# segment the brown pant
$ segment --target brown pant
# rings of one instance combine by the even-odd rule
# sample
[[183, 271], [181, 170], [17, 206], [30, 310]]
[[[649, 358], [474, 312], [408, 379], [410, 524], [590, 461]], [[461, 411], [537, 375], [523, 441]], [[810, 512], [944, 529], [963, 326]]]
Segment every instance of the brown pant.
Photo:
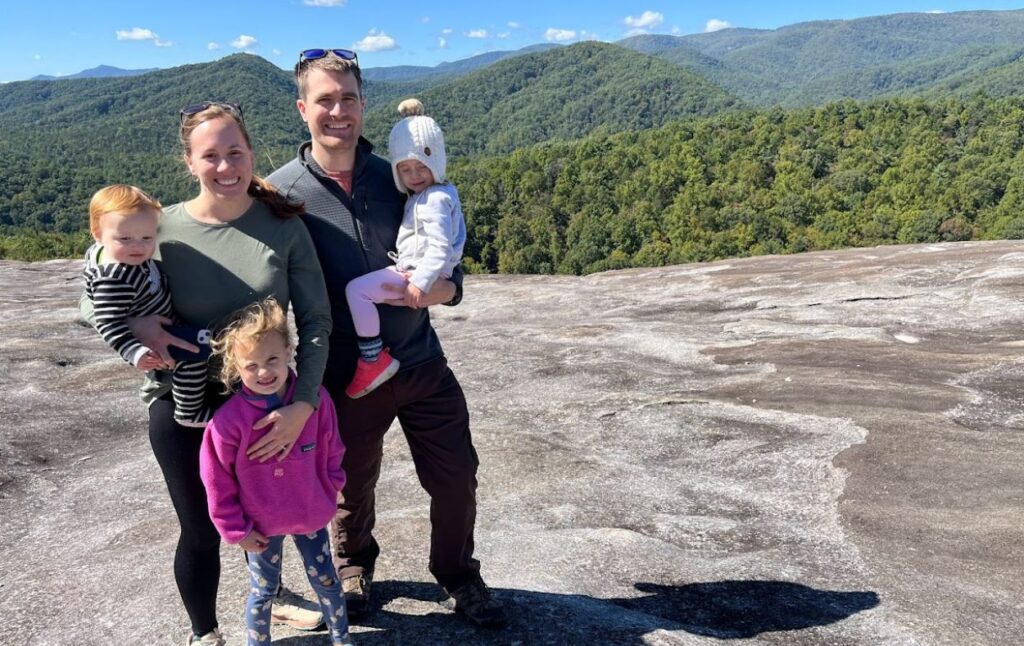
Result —
[[401, 371], [370, 394], [354, 401], [344, 394], [345, 383], [336, 383], [328, 376], [324, 384], [336, 405], [341, 438], [346, 448], [343, 464], [346, 475], [346, 484], [339, 498], [338, 510], [331, 527], [335, 566], [341, 578], [372, 570], [380, 549], [372, 535], [375, 522], [375, 487], [380, 473], [384, 435], [397, 416], [409, 446], [419, 481], [430, 497], [431, 540], [429, 569], [441, 585], [451, 589], [478, 575], [479, 563], [473, 557], [478, 457], [471, 441], [468, 409], [462, 389], [443, 357], [423, 365]]

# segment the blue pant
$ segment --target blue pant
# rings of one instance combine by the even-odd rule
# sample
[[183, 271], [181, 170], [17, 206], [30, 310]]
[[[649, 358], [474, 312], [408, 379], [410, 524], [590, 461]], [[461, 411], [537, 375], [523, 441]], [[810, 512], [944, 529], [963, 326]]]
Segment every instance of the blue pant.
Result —
[[[315, 533], [291, 536], [303, 560], [309, 581], [316, 594], [331, 635], [332, 643], [341, 643], [348, 638], [348, 621], [344, 599], [332, 562], [326, 527]], [[281, 576], [282, 550], [285, 536], [268, 537], [268, 548], [260, 553], [247, 553], [247, 559], [251, 586], [246, 608], [247, 646], [264, 646], [270, 643], [271, 607], [277, 593]]]

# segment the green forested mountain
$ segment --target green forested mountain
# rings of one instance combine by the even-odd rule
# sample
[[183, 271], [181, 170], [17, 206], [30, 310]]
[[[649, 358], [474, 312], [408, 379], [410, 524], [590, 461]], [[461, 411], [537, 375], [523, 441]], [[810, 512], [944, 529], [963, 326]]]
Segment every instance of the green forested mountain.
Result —
[[938, 83], [927, 92], [927, 96], [935, 98], [950, 95], [965, 97], [980, 93], [992, 96], [1021, 96], [1024, 92], [1024, 43], [1018, 48], [1002, 48], [986, 59], [984, 66], [979, 65], [949, 76]]
[[885, 100], [868, 104], [846, 101], [815, 108], [733, 112], [705, 119], [683, 119], [654, 130], [589, 137], [579, 141], [530, 147], [506, 156], [461, 163], [450, 173], [462, 196], [468, 226], [467, 265], [483, 271], [586, 273], [614, 268], [671, 264], [738, 256], [884, 244], [1024, 236], [1024, 99], [989, 99], [979, 96], [966, 101]]
[[[449, 156], [504, 153], [540, 142], [577, 138], [598, 130], [609, 132], [650, 128], [683, 116], [707, 116], [739, 104], [732, 96], [693, 73], [650, 56], [638, 54], [610, 44], [587, 42], [503, 61], [442, 86], [423, 91], [418, 96], [445, 131]], [[397, 116], [395, 110], [398, 99], [368, 112], [368, 134], [372, 141], [384, 142]]]
[[[694, 70], [751, 103], [762, 105], [806, 105], [847, 98], [866, 99], [897, 94], [927, 92], [1000, 66], [1024, 48], [1024, 10], [1014, 11], [984, 11], [935, 14], [899, 14], [851, 20], [801, 23], [772, 30], [729, 29], [680, 37], [640, 36], [619, 42], [623, 46], [652, 54]], [[1006, 88], [1008, 94], [1020, 92]]]
[[[180, 106], [209, 99], [237, 101], [243, 105], [259, 156], [258, 171], [265, 173], [289, 159], [307, 134], [294, 108], [295, 90], [290, 74], [258, 57], [240, 53], [212, 63], [191, 65], [129, 78], [20, 82], [0, 86], [0, 227], [29, 227], [43, 231], [74, 232], [82, 227], [87, 198], [100, 186], [117, 181], [139, 184], [169, 203], [187, 197], [190, 188], [176, 141]], [[367, 81], [370, 134], [385, 152], [387, 133], [396, 119], [393, 109], [376, 111], [371, 106], [390, 97], [423, 96], [447, 129], [452, 155], [479, 150], [508, 150], [552, 138], [570, 139], [603, 128], [609, 131], [648, 127], [683, 114], [709, 114], [735, 102], [721, 90], [678, 67], [610, 45], [585, 44], [507, 60], [438, 89], [420, 92], [424, 80], [395, 83]]]
[[364, 96], [367, 102], [367, 110], [372, 110], [388, 105], [395, 106], [403, 99], [419, 95], [432, 88], [442, 86], [470, 73], [489, 66], [499, 61], [536, 52], [547, 51], [561, 46], [550, 44], [542, 44], [528, 47], [513, 51], [489, 52], [458, 61], [442, 63], [434, 67], [418, 66], [403, 66], [368, 68], [362, 70]]
[[[417, 95], [446, 131], [452, 178], [460, 188], [470, 229], [466, 265], [475, 270], [585, 273], [609, 268], [884, 243], [1024, 236], [1024, 11], [922, 14], [804, 24], [771, 31], [733, 29], [686, 37], [638, 37], [617, 45], [585, 43], [510, 58], [459, 76], [406, 74], [406, 80], [366, 79], [368, 134], [383, 154], [399, 99]], [[209, 99], [241, 101], [257, 148], [259, 173], [284, 163], [307, 134], [295, 112], [291, 74], [253, 55], [236, 55], [211, 63], [185, 66], [133, 77], [0, 84], [0, 257], [36, 258], [77, 253], [83, 246], [86, 203], [97, 187], [114, 182], [138, 183], [169, 204], [191, 193], [176, 139], [180, 106]], [[755, 103], [811, 103], [846, 96], [884, 98], [867, 101], [842, 100], [819, 107], [754, 108]], [[715, 81], [752, 100], [745, 107]]]
[[184, 105], [210, 99], [238, 101], [243, 105], [260, 154], [258, 162], [264, 172], [288, 159], [303, 136], [302, 125], [294, 113], [294, 88], [289, 75], [260, 58], [244, 54], [232, 56], [211, 64], [192, 65], [127, 78], [66, 80], [11, 83], [0, 88], [0, 227], [28, 227], [45, 231], [73, 232], [83, 227], [84, 210], [93, 191], [110, 182], [130, 182], [147, 188], [164, 201], [182, 199], [190, 189], [177, 140], [178, 110]]

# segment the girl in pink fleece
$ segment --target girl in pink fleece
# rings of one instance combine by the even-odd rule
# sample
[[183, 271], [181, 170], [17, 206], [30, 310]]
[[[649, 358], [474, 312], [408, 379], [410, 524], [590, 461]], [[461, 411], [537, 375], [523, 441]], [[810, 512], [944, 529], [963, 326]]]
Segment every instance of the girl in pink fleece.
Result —
[[206, 489], [211, 519], [225, 542], [239, 545], [246, 551], [251, 583], [246, 610], [247, 644], [269, 644], [271, 606], [280, 582], [282, 549], [285, 536], [290, 535], [303, 559], [310, 583], [315, 590], [335, 646], [351, 645], [345, 603], [333, 566], [326, 527], [335, 514], [337, 494], [346, 482], [341, 465], [343, 454], [334, 405], [322, 386], [319, 393], [320, 404], [289, 451], [263, 462], [248, 458], [245, 450], [270, 428], [253, 430], [254, 423], [270, 411], [290, 403], [296, 375], [288, 368], [293, 348], [284, 311], [272, 298], [239, 311], [214, 343], [214, 350], [223, 362], [221, 380], [230, 388], [241, 382], [240, 388], [216, 413], [206, 429], [200, 455], [200, 474]]

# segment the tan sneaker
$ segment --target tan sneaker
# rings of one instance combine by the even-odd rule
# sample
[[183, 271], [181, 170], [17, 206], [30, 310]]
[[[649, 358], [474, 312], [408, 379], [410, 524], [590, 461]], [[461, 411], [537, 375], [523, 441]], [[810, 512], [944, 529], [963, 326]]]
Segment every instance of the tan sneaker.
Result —
[[288, 589], [283, 589], [274, 600], [271, 612], [271, 623], [277, 625], [286, 625], [294, 629], [302, 631], [315, 631], [323, 625], [324, 619], [321, 611], [305, 607], [314, 605]]
[[372, 581], [372, 573], [366, 572], [359, 574], [346, 577], [341, 582], [343, 594], [346, 602], [347, 610], [350, 619], [358, 619], [368, 614], [370, 606], [370, 596]]
[[221, 635], [218, 629], [215, 629], [203, 635], [198, 637], [190, 633], [187, 639], [186, 646], [198, 645], [207, 646], [226, 646], [226, 643], [224, 639]]

